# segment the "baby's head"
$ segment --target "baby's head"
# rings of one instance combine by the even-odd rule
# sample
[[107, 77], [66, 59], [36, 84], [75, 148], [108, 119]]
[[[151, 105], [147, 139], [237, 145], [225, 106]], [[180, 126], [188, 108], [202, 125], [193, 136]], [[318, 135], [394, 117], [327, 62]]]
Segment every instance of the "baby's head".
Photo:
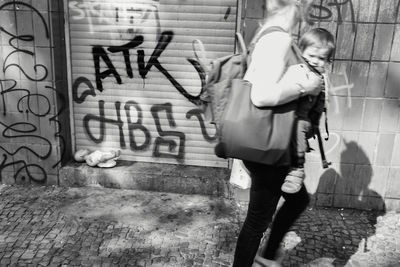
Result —
[[323, 73], [325, 70], [326, 65], [330, 62], [333, 56], [335, 47], [333, 35], [325, 29], [321, 28], [314, 28], [304, 34], [300, 39], [299, 46], [302, 52], [302, 55], [306, 61], [320, 72]]

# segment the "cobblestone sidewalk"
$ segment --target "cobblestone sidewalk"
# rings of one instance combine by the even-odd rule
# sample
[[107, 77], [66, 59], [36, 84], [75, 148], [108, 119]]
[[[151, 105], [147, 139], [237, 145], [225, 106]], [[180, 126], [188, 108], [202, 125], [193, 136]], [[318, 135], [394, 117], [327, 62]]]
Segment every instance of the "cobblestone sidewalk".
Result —
[[[231, 266], [234, 248], [239, 229], [245, 213], [245, 208], [228, 201], [204, 196], [96, 188], [25, 187], [19, 186], [0, 186], [0, 266], [208, 266]], [[288, 252], [283, 266], [400, 266], [400, 214], [389, 213], [383, 216], [370, 212], [332, 209], [308, 209], [284, 239], [284, 245]]]

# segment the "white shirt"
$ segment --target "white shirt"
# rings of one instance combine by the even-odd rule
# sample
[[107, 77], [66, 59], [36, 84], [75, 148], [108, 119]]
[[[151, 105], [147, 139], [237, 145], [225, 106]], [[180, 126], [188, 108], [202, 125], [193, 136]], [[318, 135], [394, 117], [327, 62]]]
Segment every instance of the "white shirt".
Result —
[[252, 84], [251, 95], [251, 99], [254, 105], [259, 106], [276, 106], [282, 101], [281, 96], [281, 88], [280, 83], [282, 76], [286, 70], [287, 64], [287, 55], [289, 50], [291, 49], [292, 39], [289, 33], [278, 31], [267, 34], [261, 37], [256, 44], [252, 55], [250, 64], [244, 78]]

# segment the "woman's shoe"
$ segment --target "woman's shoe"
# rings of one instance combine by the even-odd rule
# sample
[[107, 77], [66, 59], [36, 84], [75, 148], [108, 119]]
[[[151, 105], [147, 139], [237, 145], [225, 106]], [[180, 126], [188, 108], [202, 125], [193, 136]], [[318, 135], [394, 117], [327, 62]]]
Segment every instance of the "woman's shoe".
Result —
[[257, 255], [254, 260], [252, 267], [282, 267], [282, 266], [279, 262], [271, 260], [270, 260], [263, 258], [262, 257]]
[[277, 262], [280, 264], [282, 264], [283, 261], [286, 254], [286, 249], [285, 251], [282, 247], [278, 249], [276, 253], [275, 260]]

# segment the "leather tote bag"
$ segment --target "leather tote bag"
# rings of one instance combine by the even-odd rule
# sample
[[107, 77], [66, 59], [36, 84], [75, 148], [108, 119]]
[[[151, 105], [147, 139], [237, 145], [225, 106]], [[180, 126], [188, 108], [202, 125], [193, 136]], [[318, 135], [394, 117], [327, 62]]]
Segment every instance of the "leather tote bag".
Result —
[[[220, 157], [227, 158], [235, 158], [260, 163], [273, 165], [290, 165], [290, 146], [295, 119], [295, 112], [297, 108], [297, 100], [279, 106], [259, 108], [254, 105], [250, 99], [251, 87], [251, 83], [241, 78], [237, 78], [232, 80], [231, 88], [229, 92], [226, 106], [222, 116], [218, 133], [219, 135], [219, 142], [215, 148], [215, 154]], [[288, 66], [304, 62], [295, 44], [292, 44], [292, 48], [288, 51]], [[283, 31], [278, 27], [272, 27], [264, 30], [263, 35], [275, 31]], [[249, 56], [249, 62], [252, 56]]]
[[255, 106], [250, 100], [251, 83], [242, 79], [236, 79], [232, 81], [232, 86], [228, 102], [221, 122], [220, 135], [220, 140], [215, 149], [216, 155], [220, 157], [240, 159], [265, 164], [290, 165], [290, 155], [289, 150], [295, 118], [295, 111], [297, 106], [296, 101], [291, 102], [280, 106], [260, 108]]

